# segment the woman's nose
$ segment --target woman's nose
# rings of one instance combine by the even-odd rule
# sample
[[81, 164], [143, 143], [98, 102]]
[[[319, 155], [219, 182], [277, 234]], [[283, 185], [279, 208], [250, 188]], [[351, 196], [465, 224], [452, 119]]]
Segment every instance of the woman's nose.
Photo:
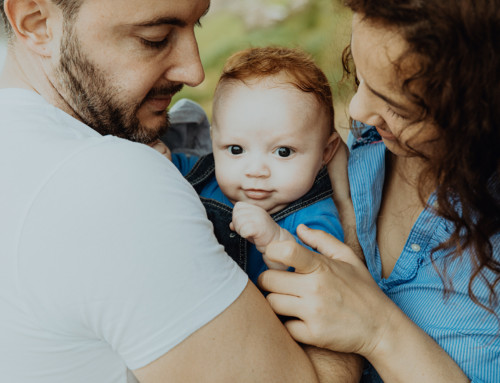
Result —
[[349, 107], [349, 114], [354, 120], [359, 121], [367, 125], [378, 126], [382, 125], [384, 122], [383, 118], [380, 116], [379, 111], [376, 106], [372, 99], [368, 96], [361, 90], [358, 89], [358, 91], [351, 100]]

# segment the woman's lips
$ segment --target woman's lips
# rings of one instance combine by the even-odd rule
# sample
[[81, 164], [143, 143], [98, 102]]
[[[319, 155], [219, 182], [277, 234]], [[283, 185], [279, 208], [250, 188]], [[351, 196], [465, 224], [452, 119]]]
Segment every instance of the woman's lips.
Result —
[[396, 136], [395, 136], [391, 133], [378, 127], [375, 127], [377, 131], [383, 139], [390, 141], [397, 141]]

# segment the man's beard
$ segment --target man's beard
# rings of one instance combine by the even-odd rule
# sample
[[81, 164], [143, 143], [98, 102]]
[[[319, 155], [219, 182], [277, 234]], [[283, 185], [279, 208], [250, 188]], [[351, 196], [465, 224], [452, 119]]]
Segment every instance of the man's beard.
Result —
[[182, 89], [182, 84], [172, 84], [152, 89], [143, 100], [137, 102], [120, 100], [119, 95], [125, 91], [111, 84], [102, 71], [86, 57], [82, 50], [75, 32], [71, 25], [65, 25], [61, 49], [61, 56], [58, 68], [56, 70], [56, 79], [58, 83], [61, 95], [73, 110], [79, 119], [98, 132], [103, 135], [113, 135], [130, 140], [147, 144], [153, 142], [166, 132], [169, 126], [168, 113], [162, 111], [157, 113], [165, 115], [164, 123], [151, 127], [143, 126], [137, 117], [137, 112], [146, 100], [155, 96], [164, 95], [172, 95]]

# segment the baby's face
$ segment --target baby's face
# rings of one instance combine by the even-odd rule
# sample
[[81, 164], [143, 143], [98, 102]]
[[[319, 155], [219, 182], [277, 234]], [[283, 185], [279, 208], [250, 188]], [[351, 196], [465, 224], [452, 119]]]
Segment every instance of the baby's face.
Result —
[[212, 139], [217, 181], [222, 191], [233, 203], [242, 201], [258, 205], [270, 213], [277, 212], [304, 195], [311, 188], [315, 178], [322, 166], [324, 160], [328, 160], [332, 144], [328, 144], [329, 138], [329, 130], [327, 113], [321, 109], [317, 100], [313, 95], [303, 92], [289, 84], [271, 84], [268, 80], [248, 86], [240, 82], [233, 82], [223, 85], [214, 107], [212, 131]]

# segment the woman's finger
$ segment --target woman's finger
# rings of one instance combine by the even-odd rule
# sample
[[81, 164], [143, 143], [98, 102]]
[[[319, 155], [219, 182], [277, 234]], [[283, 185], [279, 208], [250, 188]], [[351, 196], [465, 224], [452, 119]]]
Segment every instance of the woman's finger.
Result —
[[313, 272], [319, 266], [320, 262], [316, 255], [319, 255], [302, 246], [295, 241], [284, 241], [282, 242], [273, 242], [268, 245], [265, 252], [265, 256], [270, 260], [274, 262], [278, 262], [295, 268], [295, 271], [299, 273], [306, 274]]
[[331, 259], [342, 261], [349, 263], [360, 263], [359, 259], [349, 247], [333, 236], [321, 230], [311, 229], [302, 224], [297, 227], [297, 234], [304, 243], [324, 255]]
[[284, 324], [291, 336], [298, 342], [311, 345], [316, 345], [312, 335], [309, 328], [305, 322], [299, 319], [292, 319], [285, 322]]
[[289, 271], [275, 270], [269, 269], [260, 274], [258, 281], [258, 285], [264, 290], [274, 293], [300, 297], [304, 289], [303, 275]]
[[272, 308], [274, 312], [280, 315], [291, 317], [299, 317], [302, 310], [302, 302], [301, 298], [295, 296], [279, 294], [269, 293], [266, 298]]

